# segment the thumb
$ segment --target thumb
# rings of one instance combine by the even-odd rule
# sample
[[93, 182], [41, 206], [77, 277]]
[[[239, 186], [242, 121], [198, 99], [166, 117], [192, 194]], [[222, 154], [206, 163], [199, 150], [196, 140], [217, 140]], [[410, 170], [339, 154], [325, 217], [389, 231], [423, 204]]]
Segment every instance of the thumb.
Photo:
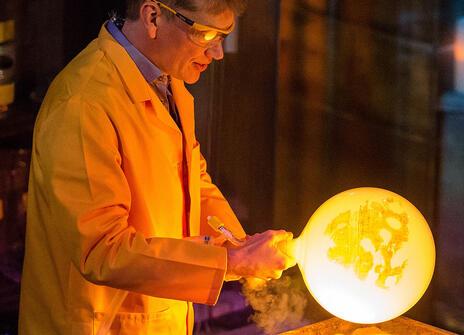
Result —
[[287, 249], [288, 249], [287, 245], [293, 240], [293, 234], [290, 232], [283, 231], [279, 234], [276, 234], [273, 239], [273, 244], [281, 251], [287, 254]]
[[278, 231], [277, 232], [273, 237], [273, 242], [277, 244], [278, 243], [284, 241], [288, 241], [293, 239], [293, 233], [282, 230]]

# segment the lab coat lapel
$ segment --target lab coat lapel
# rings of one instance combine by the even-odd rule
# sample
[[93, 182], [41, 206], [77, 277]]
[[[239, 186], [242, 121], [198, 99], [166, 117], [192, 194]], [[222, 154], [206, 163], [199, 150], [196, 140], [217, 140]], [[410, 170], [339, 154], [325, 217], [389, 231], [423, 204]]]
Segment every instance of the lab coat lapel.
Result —
[[[127, 92], [134, 103], [150, 100], [150, 87], [147, 85], [145, 80], [137, 67], [125, 50], [111, 35], [107, 30], [104, 23], [99, 33], [98, 44], [101, 49], [109, 58], [114, 64], [122, 79]], [[141, 85], [141, 83], [145, 83], [145, 85]]]
[[180, 137], [182, 135], [180, 130], [172, 117], [153, 89], [151, 89], [150, 94], [150, 99], [152, 104], [154, 108], [156, 117], [175, 131], [177, 132]]
[[153, 107], [156, 117], [171, 128], [178, 133], [180, 132], [176, 124], [163, 104], [150, 86], [146, 81], [134, 62], [130, 57], [122, 46], [113, 38], [104, 25], [103, 25], [100, 31], [98, 42], [100, 47], [107, 55], [115, 65], [124, 83], [126, 90], [134, 103], [146, 102], [150, 101]]

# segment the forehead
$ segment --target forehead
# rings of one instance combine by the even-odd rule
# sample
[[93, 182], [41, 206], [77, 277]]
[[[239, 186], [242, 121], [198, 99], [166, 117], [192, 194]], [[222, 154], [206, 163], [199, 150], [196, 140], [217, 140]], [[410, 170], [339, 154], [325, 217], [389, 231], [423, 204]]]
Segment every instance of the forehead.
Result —
[[194, 12], [182, 9], [179, 9], [179, 13], [180, 12], [196, 22], [200, 24], [206, 25], [221, 29], [226, 29], [233, 25], [235, 21], [235, 15], [233, 11], [229, 9], [223, 11], [218, 13], [211, 13], [204, 10], [202, 5], [203, 1], [199, 0], [197, 2], [199, 10]]

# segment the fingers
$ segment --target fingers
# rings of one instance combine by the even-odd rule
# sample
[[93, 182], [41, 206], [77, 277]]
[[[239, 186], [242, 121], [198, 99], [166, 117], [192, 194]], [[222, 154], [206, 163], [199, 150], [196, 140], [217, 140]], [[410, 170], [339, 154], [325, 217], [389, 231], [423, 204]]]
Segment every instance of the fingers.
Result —
[[297, 264], [296, 259], [292, 257], [287, 255], [288, 254], [284, 254], [285, 256], [285, 263], [284, 270], [285, 270], [296, 265]]
[[272, 231], [272, 245], [276, 248], [277, 256], [281, 256], [282, 263], [280, 264], [278, 269], [285, 270], [292, 266], [296, 265], [296, 261], [293, 256], [288, 251], [287, 244], [293, 240], [293, 234], [284, 230], [279, 230], [277, 231]]
[[274, 246], [278, 244], [279, 242], [291, 240], [293, 238], [293, 234], [284, 230], [267, 230], [267, 231], [249, 236], [247, 240], [247, 244], [250, 245], [258, 243], [261, 244], [265, 243], [269, 243]]
[[283, 271], [295, 264], [295, 260], [278, 247], [292, 240], [293, 234], [282, 230], [269, 230], [262, 233], [256, 234], [249, 236], [244, 244], [235, 248], [230, 248], [225, 244], [228, 250], [228, 273], [238, 275], [245, 277], [256, 277], [264, 279], [277, 279], [281, 277]]
[[295, 265], [296, 262], [292, 254], [288, 251], [288, 246], [293, 239], [293, 234], [284, 230], [269, 230], [259, 234], [255, 234], [250, 238], [250, 242], [256, 243], [260, 243], [270, 250], [266, 250], [267, 256], [270, 260], [270, 261], [274, 260], [275, 264], [274, 265], [277, 270], [284, 270]]
[[272, 231], [274, 232], [273, 237], [273, 242], [277, 244], [278, 243], [284, 241], [292, 240], [293, 238], [293, 234], [284, 230], [280, 230], [276, 231]]
[[[287, 232], [283, 230], [269, 230], [262, 233], [253, 235], [249, 240], [250, 244], [254, 243], [267, 244], [271, 247], [275, 248], [279, 248], [280, 245], [285, 246], [287, 242], [292, 241], [294, 235], [290, 232]], [[280, 248], [282, 252], [286, 248]]]
[[283, 271], [274, 271], [270, 276], [269, 278], [272, 279], [279, 279], [282, 275]]

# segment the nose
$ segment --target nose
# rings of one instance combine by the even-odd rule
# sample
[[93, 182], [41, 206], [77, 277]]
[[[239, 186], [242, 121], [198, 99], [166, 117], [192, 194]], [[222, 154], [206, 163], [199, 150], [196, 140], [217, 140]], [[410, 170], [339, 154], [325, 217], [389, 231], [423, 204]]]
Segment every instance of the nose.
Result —
[[209, 58], [210, 57], [215, 60], [220, 60], [224, 58], [224, 52], [222, 42], [220, 42], [206, 49], [206, 54]]

